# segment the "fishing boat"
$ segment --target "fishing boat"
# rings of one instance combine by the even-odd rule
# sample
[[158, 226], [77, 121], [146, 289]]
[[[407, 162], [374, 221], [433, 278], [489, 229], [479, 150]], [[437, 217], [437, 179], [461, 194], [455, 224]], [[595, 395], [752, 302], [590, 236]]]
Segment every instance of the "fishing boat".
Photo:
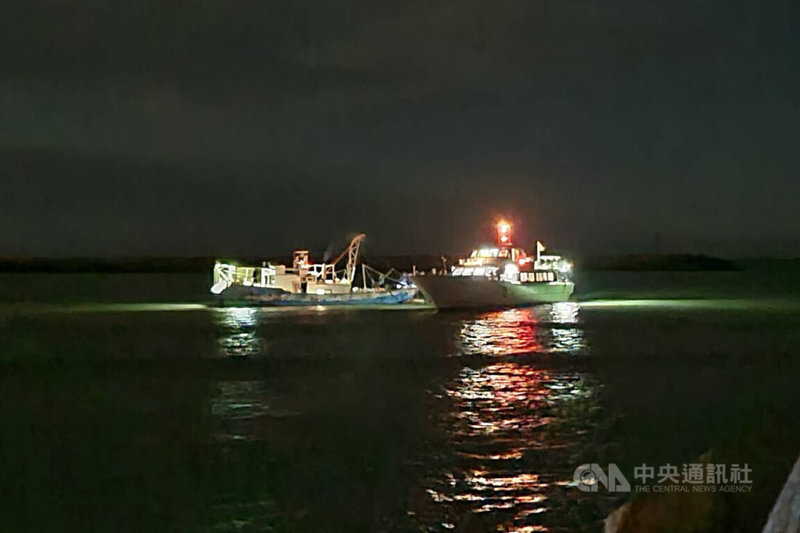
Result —
[[[362, 264], [362, 287], [357, 287], [353, 285], [360, 247], [365, 235], [359, 234], [354, 237], [348, 246], [332, 262], [310, 263], [308, 250], [294, 250], [292, 266], [263, 262], [261, 266], [246, 266], [216, 261], [213, 272], [213, 283], [210, 289], [217, 302], [223, 305], [274, 306], [380, 305], [405, 303], [415, 297], [418, 289], [408, 280], [390, 278], [384, 275], [381, 286], [367, 287], [367, 266]], [[346, 257], [348, 261], [343, 269], [337, 270], [335, 266]]]
[[461, 308], [504, 308], [567, 301], [573, 293], [574, 283], [571, 264], [561, 256], [544, 254], [545, 246], [537, 240], [535, 253], [530, 254], [512, 244], [511, 231], [513, 226], [504, 219], [496, 224], [497, 241], [495, 246], [487, 246], [473, 250], [467, 258], [462, 259], [441, 274], [418, 275], [413, 278], [414, 282], [428, 301], [440, 309]]

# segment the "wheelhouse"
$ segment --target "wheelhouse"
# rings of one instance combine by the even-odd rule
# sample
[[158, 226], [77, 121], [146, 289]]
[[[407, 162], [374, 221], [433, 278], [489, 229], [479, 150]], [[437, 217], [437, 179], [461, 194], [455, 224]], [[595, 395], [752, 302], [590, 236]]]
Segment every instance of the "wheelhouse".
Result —
[[536, 253], [532, 255], [520, 248], [511, 245], [511, 224], [502, 220], [496, 224], [497, 236], [497, 247], [484, 247], [473, 250], [467, 258], [459, 260], [458, 264], [451, 267], [449, 275], [453, 277], [461, 277], [502, 281], [510, 283], [562, 283], [571, 281], [571, 264], [560, 256], [541, 254], [546, 249], [540, 240], [536, 244]]

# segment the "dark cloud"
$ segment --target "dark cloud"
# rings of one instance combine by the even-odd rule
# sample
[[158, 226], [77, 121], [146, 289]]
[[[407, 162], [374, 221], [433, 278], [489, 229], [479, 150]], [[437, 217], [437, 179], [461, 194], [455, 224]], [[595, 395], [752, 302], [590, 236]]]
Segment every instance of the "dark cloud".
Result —
[[579, 250], [647, 248], [656, 231], [676, 249], [745, 253], [800, 253], [800, 223], [793, 213], [798, 199], [798, 152], [793, 131], [798, 118], [798, 18], [795, 3], [584, 1], [454, 2], [152, 2], [118, 3], [67, 0], [11, 3], [0, 32], [0, 139], [3, 182], [0, 253], [259, 253], [365, 228], [382, 251], [433, 251], [467, 246], [480, 225], [497, 212], [510, 212], [526, 226], [525, 238], [543, 237]]

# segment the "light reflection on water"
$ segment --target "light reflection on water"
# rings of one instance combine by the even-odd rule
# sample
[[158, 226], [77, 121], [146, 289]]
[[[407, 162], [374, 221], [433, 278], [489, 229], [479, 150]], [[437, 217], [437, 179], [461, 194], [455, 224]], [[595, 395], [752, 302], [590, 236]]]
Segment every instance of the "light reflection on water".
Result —
[[[228, 440], [246, 440], [251, 438], [248, 421], [265, 416], [269, 409], [264, 382], [259, 380], [231, 380], [217, 382], [217, 394], [212, 398], [211, 412], [223, 425], [218, 437]], [[253, 355], [262, 352], [262, 339], [258, 332], [259, 312], [258, 308], [239, 307], [217, 308], [215, 319], [218, 331], [218, 342], [221, 355], [235, 358]]]
[[530, 309], [515, 309], [488, 313], [471, 320], [465, 321], [461, 328], [459, 336], [456, 343], [459, 353], [465, 355], [505, 355], [521, 353], [543, 351], [536, 336], [535, 317]]
[[[419, 513], [429, 529], [443, 531], [481, 519], [480, 526], [520, 532], [548, 531], [547, 515], [552, 506], [551, 497], [563, 503], [571, 463], [580, 448], [580, 436], [587, 427], [572, 412], [590, 412], [585, 406], [594, 402], [590, 386], [579, 372], [547, 369], [537, 362], [538, 353], [581, 354], [585, 349], [577, 304], [567, 304], [492, 312], [464, 320], [455, 346], [460, 355], [486, 355], [494, 358], [484, 366], [464, 366], [447, 386], [441, 399], [448, 406], [438, 422], [445, 439], [444, 452], [438, 456], [439, 470], [428, 478], [427, 495], [438, 510], [427, 509]], [[515, 355], [513, 360], [497, 360], [496, 357]], [[520, 358], [519, 354], [531, 354], [529, 358]]]
[[579, 314], [580, 305], [571, 301], [551, 305], [520, 309], [513, 309], [490, 312], [464, 321], [455, 341], [456, 350], [458, 355], [504, 356], [540, 352], [548, 352], [578, 354], [585, 348]]
[[268, 442], [274, 430], [274, 421], [298, 414], [279, 406], [286, 405], [265, 380], [220, 380], [215, 385], [216, 393], [211, 400], [211, 413], [214, 419], [213, 437], [218, 444], [219, 453], [230, 472], [223, 479], [218, 489], [219, 497], [209, 509], [209, 516], [214, 523], [208, 530], [224, 532], [245, 531], [269, 531], [280, 519], [279, 507], [275, 496], [270, 487], [252, 483], [252, 476], [264, 475], [265, 470], [269, 465], [263, 461], [265, 456], [257, 451]]
[[[491, 312], [465, 318], [456, 327], [455, 354], [468, 357], [452, 379], [445, 378], [440, 405], [446, 406], [434, 423], [446, 441], [429, 465], [425, 483], [424, 504], [418, 518], [429, 531], [445, 531], [465, 522], [467, 516], [477, 517], [493, 528], [500, 525], [507, 531], [546, 531], [553, 521], [547, 517], [561, 513], [565, 496], [566, 475], [574, 471], [576, 450], [580, 445], [580, 434], [587, 426], [570, 412], [570, 405], [594, 402], [589, 384], [580, 373], [542, 365], [541, 354], [562, 354], [569, 359], [586, 351], [579, 304], [569, 303], [542, 307]], [[220, 380], [210, 409], [217, 421], [216, 435], [228, 455], [241, 447], [271, 441], [270, 432], [280, 418], [300, 413], [278, 407], [284, 403], [275, 388], [262, 379]], [[220, 350], [224, 356], [237, 357], [264, 353], [264, 343], [259, 331], [260, 320], [267, 320], [257, 308], [226, 308], [215, 311]]]
[[235, 357], [254, 355], [263, 352], [263, 343], [258, 331], [260, 309], [247, 307], [230, 307], [218, 309], [216, 317], [220, 329], [219, 340], [220, 349], [223, 355]]
[[264, 416], [268, 413], [269, 408], [264, 387], [264, 382], [255, 380], [253, 381], [220, 381], [217, 385], [218, 391], [211, 403], [211, 412], [217, 419], [219, 423], [219, 429], [216, 435], [220, 440], [249, 440], [253, 438], [253, 432], [250, 426], [252, 421]]

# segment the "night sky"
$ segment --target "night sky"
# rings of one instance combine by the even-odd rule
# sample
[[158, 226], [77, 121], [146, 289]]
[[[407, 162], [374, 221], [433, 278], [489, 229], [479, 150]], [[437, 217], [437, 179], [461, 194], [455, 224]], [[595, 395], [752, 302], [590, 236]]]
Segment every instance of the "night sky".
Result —
[[530, 0], [511, 2], [455, 0], [402, 2], [299, 0], [281, 2], [152, 0], [147, 2], [6, 0], [0, 23], [0, 255], [115, 256], [155, 255], [274, 254], [302, 246], [322, 249], [356, 231], [366, 231], [371, 253], [451, 252], [469, 247], [498, 213], [515, 221], [521, 245], [541, 238], [553, 248], [580, 253], [650, 252], [658, 250], [729, 255], [800, 255], [800, 134], [800, 7], [795, 0], [754, 1]]

